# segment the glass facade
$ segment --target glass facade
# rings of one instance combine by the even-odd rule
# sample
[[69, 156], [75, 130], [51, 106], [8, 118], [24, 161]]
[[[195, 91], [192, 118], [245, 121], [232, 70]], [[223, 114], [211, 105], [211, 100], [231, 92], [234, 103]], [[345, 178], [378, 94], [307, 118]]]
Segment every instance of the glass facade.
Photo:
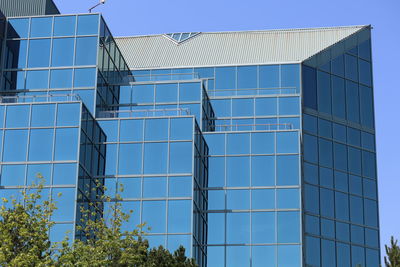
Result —
[[[296, 267], [305, 266], [379, 266], [379, 237], [375, 140], [369, 28], [359, 32], [301, 63], [293, 64], [174, 67], [166, 69], [129, 69], [122, 54], [100, 14], [84, 14], [31, 17], [7, 18], [4, 36], [0, 96], [0, 197], [18, 196], [42, 175], [45, 182], [44, 194], [57, 200], [59, 208], [52, 219], [57, 223], [50, 234], [51, 241], [60, 241], [70, 229], [72, 238], [85, 238], [75, 229], [81, 218], [80, 208], [90, 209], [98, 216], [107, 216], [113, 202], [120, 201], [125, 211], [133, 210], [130, 220], [123, 225], [124, 231], [143, 223], [150, 246], [162, 245], [172, 251], [182, 244], [188, 256], [195, 258], [199, 266], [255, 267], [262, 266]], [[180, 42], [189, 42], [200, 33], [182, 33], [168, 37]], [[102, 202], [100, 197], [108, 195], [112, 202]]]

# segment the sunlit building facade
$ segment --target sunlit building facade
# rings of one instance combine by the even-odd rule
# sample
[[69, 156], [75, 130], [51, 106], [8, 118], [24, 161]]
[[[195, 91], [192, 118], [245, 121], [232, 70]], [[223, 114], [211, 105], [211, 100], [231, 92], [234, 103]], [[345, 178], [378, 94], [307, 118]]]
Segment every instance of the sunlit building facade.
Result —
[[380, 264], [376, 161], [370, 26], [360, 26], [308, 29], [210, 33], [181, 33], [114, 38], [100, 14], [61, 15], [49, 1], [41, 1], [41, 9], [35, 9], [36, 1], [30, 1], [21, 12], [19, 6], [5, 5], [2, 34], [0, 106], [0, 196], [20, 198], [20, 191], [38, 180], [38, 174], [44, 177], [44, 196], [56, 198], [59, 208], [52, 217], [56, 223], [50, 234], [51, 241], [61, 241], [69, 229], [71, 238], [82, 238], [76, 227], [80, 222], [80, 208], [90, 208], [99, 216], [107, 216], [110, 203], [101, 201], [101, 196], [108, 195], [112, 201], [120, 201], [124, 211], [134, 210], [123, 229], [131, 229], [142, 223], [146, 223], [146, 236], [151, 246], [163, 245], [172, 251], [182, 244], [186, 249], [187, 255], [195, 258], [199, 266], [362, 267], [376, 267]]

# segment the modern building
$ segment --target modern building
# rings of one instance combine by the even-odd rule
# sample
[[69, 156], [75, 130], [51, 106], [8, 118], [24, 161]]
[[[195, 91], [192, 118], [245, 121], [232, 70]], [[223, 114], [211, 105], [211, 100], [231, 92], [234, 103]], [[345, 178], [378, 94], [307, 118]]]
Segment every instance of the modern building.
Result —
[[[0, 0], [0, 6], [4, 14], [1, 33], [0, 142], [1, 159], [0, 197], [18, 197], [20, 190], [35, 181], [39, 172], [45, 179], [44, 195], [52, 196], [63, 195], [57, 199], [59, 208], [52, 218], [56, 223], [49, 237], [58, 242], [70, 229], [72, 238], [80, 238], [80, 233], [75, 230], [80, 218], [80, 207], [91, 207], [100, 216], [107, 216], [109, 203], [98, 202], [99, 195], [108, 194], [113, 200], [121, 185], [122, 208], [135, 211], [125, 227], [133, 227], [144, 222], [151, 227], [146, 236], [152, 246], [162, 245], [172, 250], [184, 244], [188, 256], [194, 257], [200, 266], [281, 267], [378, 267], [380, 262], [376, 158], [371, 53], [371, 26], [204, 33], [199, 32], [113, 38], [101, 14], [61, 15], [50, 0]], [[107, 190], [96, 187], [97, 180], [105, 185]]]

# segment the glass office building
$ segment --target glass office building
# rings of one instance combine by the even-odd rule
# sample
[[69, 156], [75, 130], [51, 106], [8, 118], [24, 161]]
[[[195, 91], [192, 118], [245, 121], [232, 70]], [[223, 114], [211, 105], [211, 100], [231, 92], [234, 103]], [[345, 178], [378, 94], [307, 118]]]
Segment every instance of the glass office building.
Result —
[[[3, 17], [1, 33], [0, 142], [0, 197], [19, 197], [22, 190], [36, 181], [39, 173], [45, 178], [44, 196], [55, 196], [59, 208], [52, 217], [56, 223], [50, 234], [51, 241], [60, 241], [70, 229], [72, 238], [82, 238], [75, 225], [80, 222], [80, 207], [90, 208], [99, 217], [108, 215], [110, 203], [99, 201], [103, 194], [120, 203], [125, 211], [135, 211], [123, 228], [128, 230], [143, 222], [150, 227], [146, 234], [151, 246], [163, 245], [172, 251], [182, 244], [188, 256], [195, 258], [199, 266], [331, 267], [378, 267], [380, 262], [376, 164], [370, 26], [360, 26], [308, 29], [213, 33], [172, 33], [158, 35], [114, 38], [100, 14], [63, 15], [54, 13], [37, 14], [32, 12], [31, 16]], [[115, 197], [122, 186], [121, 199]], [[107, 190], [97, 186], [99, 181]]]

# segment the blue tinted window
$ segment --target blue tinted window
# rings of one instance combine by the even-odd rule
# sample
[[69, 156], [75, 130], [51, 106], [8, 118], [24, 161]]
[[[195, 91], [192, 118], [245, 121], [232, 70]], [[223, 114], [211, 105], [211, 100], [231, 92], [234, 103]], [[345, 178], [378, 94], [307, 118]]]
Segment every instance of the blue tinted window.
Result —
[[238, 210], [245, 210], [250, 209], [250, 191], [248, 190], [227, 190], [227, 209]]
[[334, 143], [334, 165], [335, 169], [341, 170], [343, 171], [347, 171], [347, 151], [346, 146], [342, 145], [343, 144]]
[[171, 123], [171, 127], [170, 132], [171, 130], [170, 136], [170, 140], [191, 140], [193, 135], [193, 119], [191, 118], [172, 118], [170, 122]]
[[168, 233], [191, 233], [191, 213], [192, 215], [191, 206], [191, 200], [169, 200], [168, 203]]
[[346, 192], [348, 192], [349, 185], [348, 184], [348, 177], [346, 173], [335, 171], [335, 175], [334, 173], [335, 179], [335, 189], [340, 190]]
[[249, 267], [250, 265], [250, 247], [248, 246], [228, 246], [226, 249], [226, 266], [239, 267]]
[[252, 243], [254, 244], [261, 243], [259, 244], [272, 243], [276, 243], [275, 233], [276, 229], [276, 225], [275, 212], [256, 212], [252, 213]]
[[339, 141], [346, 142], [346, 127], [340, 124], [334, 123], [333, 124], [333, 137], [334, 139]]
[[143, 120], [121, 120], [120, 123], [120, 140], [121, 142], [130, 141], [142, 141], [143, 139]]
[[56, 132], [55, 155], [54, 159], [57, 160], [76, 160], [77, 158], [78, 143], [78, 129], [76, 128], [67, 128], [65, 129], [57, 129]]
[[145, 145], [144, 158], [144, 174], [159, 173], [166, 173], [167, 169], [167, 158], [168, 144], [166, 143], [146, 143]]
[[345, 119], [346, 117], [346, 109], [345, 86], [344, 79], [334, 76], [332, 76], [332, 114], [335, 116]]
[[146, 226], [152, 228], [148, 231], [151, 233], [165, 233], [166, 231], [166, 202], [164, 201], [143, 201], [142, 223], [146, 223]]
[[271, 189], [259, 189], [255, 190], [252, 190], [252, 196], [251, 194], [252, 200], [252, 207], [250, 207], [254, 210], [259, 209], [275, 209], [275, 190]]
[[277, 217], [278, 233], [278, 242], [281, 243], [296, 243], [300, 242], [300, 219], [299, 212], [279, 212], [277, 213], [278, 219]]
[[320, 239], [308, 236], [307, 235], [305, 240], [306, 248], [306, 263], [311, 266], [320, 266], [320, 249], [321, 251], [320, 244]]
[[360, 103], [361, 119], [361, 123], [366, 126], [370, 128], [374, 128], [374, 118], [373, 101], [373, 97], [372, 88], [360, 85]]
[[326, 120], [320, 119], [318, 119], [318, 131], [319, 135], [324, 137], [331, 138], [332, 138], [332, 123]]
[[335, 242], [322, 239], [321, 246], [322, 266], [327, 267], [335, 267], [336, 265], [335, 246]]
[[349, 144], [356, 146], [361, 146], [360, 141], [361, 136], [360, 135], [360, 131], [353, 128], [348, 127], [347, 130], [347, 140]]
[[78, 16], [78, 22], [77, 35], [91, 35], [98, 34], [99, 30], [99, 15], [82, 15]]
[[278, 132], [276, 136], [277, 140], [277, 153], [298, 153], [299, 149], [298, 137], [298, 133], [296, 132]]
[[335, 192], [335, 210], [336, 218], [342, 220], [348, 220], [349, 218], [349, 204], [348, 195], [343, 193], [337, 192]]
[[31, 30], [30, 37], [51, 37], [52, 25], [53, 18], [51, 17], [38, 17], [36, 18], [32, 18], [31, 23]]
[[256, 98], [255, 101], [255, 115], [258, 116], [270, 116], [277, 115], [277, 98]]
[[232, 116], [236, 117], [245, 116], [253, 116], [254, 112], [254, 104], [253, 99], [232, 99]]
[[[252, 249], [252, 267], [275, 267], [276, 265], [276, 247], [274, 246], [253, 246]], [[264, 259], [268, 259], [267, 261]], [[217, 266], [221, 266], [223, 265], [219, 265]]]
[[190, 197], [192, 194], [192, 177], [169, 177], [169, 197]]
[[320, 138], [319, 139], [319, 162], [321, 166], [330, 167], [332, 167], [333, 163], [332, 143], [333, 142]]
[[377, 195], [376, 190], [377, 192], [376, 185], [376, 181], [367, 179], [363, 179], [363, 182], [364, 196], [367, 197], [374, 199], [377, 199]]
[[280, 98], [279, 99], [279, 114], [282, 115], [295, 115], [299, 114], [300, 110], [299, 98], [297, 97], [282, 97]]
[[[275, 157], [273, 156], [256, 156], [251, 158], [252, 162], [251, 164], [252, 172], [252, 186], [271, 186], [275, 185]], [[229, 173], [229, 168], [228, 171]]]
[[307, 114], [303, 114], [303, 128], [304, 130], [312, 133], [317, 134], [318, 130], [318, 127], [317, 118], [313, 116]]
[[367, 246], [374, 247], [379, 247], [379, 244], [378, 231], [373, 229], [365, 228], [365, 242]]
[[178, 88], [178, 84], [160, 84], [156, 85], [156, 101], [157, 103], [162, 102], [177, 102]]
[[250, 237], [250, 213], [227, 213], [227, 225], [226, 234], [227, 232], [226, 240], [228, 244], [236, 244], [249, 243]]
[[119, 162], [118, 173], [122, 175], [131, 174], [140, 174], [142, 169], [142, 144], [120, 144], [119, 151]]
[[26, 150], [28, 131], [26, 130], [9, 130], [5, 131], [4, 149], [3, 160], [6, 161], [25, 161], [26, 159]]
[[318, 184], [318, 178], [319, 174], [318, 173], [318, 169], [316, 165], [311, 164], [304, 162], [303, 167], [304, 176], [304, 180], [309, 183], [316, 184]]
[[313, 68], [303, 65], [302, 69], [303, 75], [303, 88], [304, 102], [304, 106], [317, 110], [317, 85], [316, 83], [317, 79], [316, 74], [316, 70]]
[[67, 103], [65, 104], [58, 104], [57, 113], [57, 126], [77, 126], [79, 125], [80, 117], [80, 104], [78, 103]]
[[299, 86], [300, 74], [299, 69], [299, 65], [297, 64], [289, 64], [287, 65], [281, 65], [281, 86], [284, 87], [293, 87], [298, 88]]
[[97, 37], [81, 37], [76, 39], [76, 50], [75, 61], [75, 65], [96, 65], [97, 53]]
[[[123, 189], [122, 190], [119, 194], [121, 195], [121, 198], [125, 199], [140, 198], [141, 196], [142, 186], [142, 182], [140, 178], [119, 178], [118, 181], [119, 190]], [[134, 212], [139, 212], [138, 210], [134, 210]]]
[[317, 92], [318, 98], [318, 110], [321, 112], [328, 113], [326, 114], [331, 114], [331, 88], [330, 75], [327, 73], [321, 71], [317, 71], [317, 84], [318, 94]]
[[351, 242], [354, 243], [362, 245], [364, 245], [364, 228], [359, 226], [353, 225], [351, 225]]
[[51, 89], [55, 88], [59, 89], [60, 88], [72, 88], [72, 69], [62, 69], [60, 70], [51, 70], [50, 87]]
[[300, 201], [299, 190], [297, 189], [277, 189], [277, 208], [280, 209], [296, 209], [300, 208]]
[[[25, 185], [25, 165], [4, 165], [2, 166], [1, 185], [4, 186], [21, 186]], [[10, 200], [11, 202], [11, 199], [7, 199]]]
[[310, 135], [304, 134], [303, 137], [304, 155], [304, 159], [307, 161], [314, 163], [318, 163], [318, 142], [316, 137]]
[[359, 75], [360, 83], [370, 86], [372, 85], [372, 81], [371, 64], [368, 62], [363, 60], [359, 60]]
[[379, 266], [380, 264], [379, 251], [377, 250], [370, 249], [366, 248], [366, 267], [368, 267]]
[[51, 66], [71, 66], [73, 65], [74, 45], [74, 38], [62, 38], [58, 39], [54, 39], [53, 41], [52, 60]]
[[350, 246], [347, 244], [345, 244], [337, 242], [337, 262], [338, 266], [349, 267], [350, 267]]
[[280, 80], [279, 65], [267, 65], [263, 66], [259, 66], [259, 87], [262, 88], [276, 88], [280, 87]]
[[192, 236], [190, 235], [168, 235], [167, 244], [167, 249], [172, 253], [177, 250], [180, 246], [182, 246], [186, 249], [185, 254], [187, 256], [189, 256], [191, 252], [191, 244]]
[[372, 227], [378, 227], [378, 223], [377, 206], [377, 202], [373, 200], [365, 199], [364, 198], [365, 217], [365, 224]]
[[201, 89], [200, 83], [180, 83], [179, 86], [179, 101], [183, 102], [184, 101], [200, 101]]
[[39, 184], [41, 178], [45, 179], [44, 180], [44, 185], [49, 185], [51, 181], [51, 164], [30, 164], [32, 165], [28, 165], [27, 176], [27, 185], [32, 185], [32, 183]]
[[320, 234], [320, 223], [319, 218], [314, 216], [306, 215], [305, 218], [305, 227], [306, 233], [308, 233], [318, 235]]
[[357, 84], [349, 81], [347, 81], [346, 84], [346, 93], [347, 113], [347, 119], [353, 122], [354, 122], [358, 123], [359, 121], [360, 114], [359, 101], [359, 89]]
[[154, 101], [154, 85], [149, 85], [145, 84], [147, 85], [136, 85], [132, 87], [132, 102], [135, 103], [153, 103]]
[[32, 129], [30, 133], [29, 151], [29, 155], [28, 160], [31, 161], [51, 161], [53, 152], [53, 141], [54, 129]]
[[365, 252], [363, 247], [355, 246], [351, 246], [351, 255], [352, 265], [350, 266], [365, 266]]
[[248, 89], [257, 88], [257, 66], [242, 66], [237, 68], [238, 89]]
[[210, 244], [220, 244], [224, 243], [225, 233], [225, 214], [223, 213], [209, 213], [208, 216], [208, 232], [207, 230], [208, 236], [207, 243]]
[[37, 67], [48, 67], [49, 65], [50, 53], [50, 39], [40, 39], [36, 40], [30, 40], [29, 46], [28, 67], [32, 68]]
[[364, 218], [363, 205], [362, 198], [354, 196], [350, 196], [350, 218], [351, 222], [359, 224], [363, 224], [363, 216]]
[[296, 155], [291, 155], [289, 156], [277, 156], [277, 185], [298, 185], [299, 183], [299, 157]]
[[334, 217], [334, 208], [333, 210], [334, 204], [334, 194], [332, 190], [321, 188], [320, 191], [320, 209], [321, 215], [328, 217]]
[[280, 245], [282, 246], [278, 246], [278, 261], [279, 267], [284, 267], [288, 266], [293, 267], [300, 267], [300, 263], [301, 261], [300, 259], [301, 255], [300, 246], [294, 245]]
[[250, 162], [249, 157], [227, 157], [226, 162], [227, 160], [227, 186], [237, 187], [238, 186], [249, 186], [250, 182]]
[[72, 184], [76, 184], [76, 175], [77, 175], [76, 170], [77, 166], [76, 163], [72, 163], [74, 164], [55, 164], [54, 166], [53, 179], [53, 183], [54, 185], [58, 185], [62, 184], [63, 185]]
[[162, 140], [167, 140], [168, 138], [168, 120], [166, 119], [147, 119], [145, 122], [145, 139], [146, 141], [155, 140], [153, 141]]
[[249, 148], [250, 150], [250, 135], [248, 134], [228, 134], [227, 137], [227, 154], [248, 154], [250, 153]]
[[275, 146], [274, 133], [252, 133], [251, 136], [251, 140], [252, 144], [251, 151], [252, 154], [273, 154], [275, 150]]
[[58, 16], [54, 18], [54, 36], [70, 36], [74, 35], [75, 31], [76, 16]]
[[48, 77], [49, 73], [48, 70], [39, 70], [35, 71], [29, 71], [27, 72], [26, 85], [26, 89], [47, 89], [48, 87]]
[[27, 46], [27, 41], [25, 40], [19, 40], [15, 41], [7, 41], [8, 54], [8, 58], [6, 63], [6, 67], [9, 68], [25, 68], [26, 66]]
[[43, 105], [32, 105], [32, 111], [31, 126], [33, 127], [48, 126], [53, 126], [54, 124], [55, 110], [55, 105], [53, 104], [45, 104]]
[[358, 67], [357, 58], [353, 56], [345, 54], [345, 70], [346, 78], [354, 81], [358, 81]]
[[350, 235], [349, 224], [344, 223], [336, 222], [336, 238], [339, 240], [345, 241], [349, 242], [350, 240]]
[[213, 187], [218, 186], [218, 187], [226, 185], [225, 184], [225, 159], [222, 157], [210, 157], [209, 160], [208, 167], [209, 177], [209, 181], [208, 185], [209, 187]]
[[348, 164], [349, 172], [361, 175], [361, 152], [359, 149], [351, 148], [353, 147], [348, 147]]
[[352, 175], [350, 175], [349, 178], [349, 187], [350, 191], [349, 192], [353, 194], [362, 195], [362, 178], [358, 176]]
[[96, 69], [94, 68], [87, 68], [83, 69], [75, 69], [74, 85], [75, 89], [77, 87], [93, 87], [95, 86], [96, 74]]
[[221, 155], [225, 154], [225, 135], [221, 134], [207, 134], [209, 135], [205, 135], [206, 142], [208, 145], [210, 149], [209, 154], [212, 155]]
[[6, 122], [6, 126], [7, 128], [28, 127], [29, 125], [30, 106], [28, 105], [15, 105], [11, 106], [8, 106], [7, 109]]
[[25, 18], [21, 19], [9, 19], [8, 22], [8, 38], [27, 38], [28, 36], [29, 20], [28, 18]]
[[319, 168], [320, 176], [320, 185], [325, 187], [332, 188], [333, 188], [333, 173], [332, 169], [330, 169], [321, 167]]
[[75, 202], [76, 197], [75, 196], [75, 188], [54, 188], [53, 191], [52, 197], [54, 201], [56, 201], [58, 206], [64, 208], [60, 209], [56, 209], [53, 214], [51, 218], [52, 220], [61, 222], [62, 221], [72, 221], [74, 220], [75, 208], [76, 203]]
[[169, 173], [191, 173], [192, 171], [192, 159], [193, 161], [192, 143], [190, 142], [178, 142], [176, 143], [170, 143], [170, 158], [169, 162], [170, 164], [169, 169]]
[[215, 89], [235, 89], [236, 87], [236, 68], [234, 67], [219, 67], [215, 69]]
[[72, 234], [73, 232], [73, 224], [54, 224], [50, 230], [49, 236], [50, 240], [54, 245], [56, 241], [57, 242], [61, 242], [64, 241], [67, 236], [69, 238], [69, 242], [70, 244], [72, 239], [73, 240]]

